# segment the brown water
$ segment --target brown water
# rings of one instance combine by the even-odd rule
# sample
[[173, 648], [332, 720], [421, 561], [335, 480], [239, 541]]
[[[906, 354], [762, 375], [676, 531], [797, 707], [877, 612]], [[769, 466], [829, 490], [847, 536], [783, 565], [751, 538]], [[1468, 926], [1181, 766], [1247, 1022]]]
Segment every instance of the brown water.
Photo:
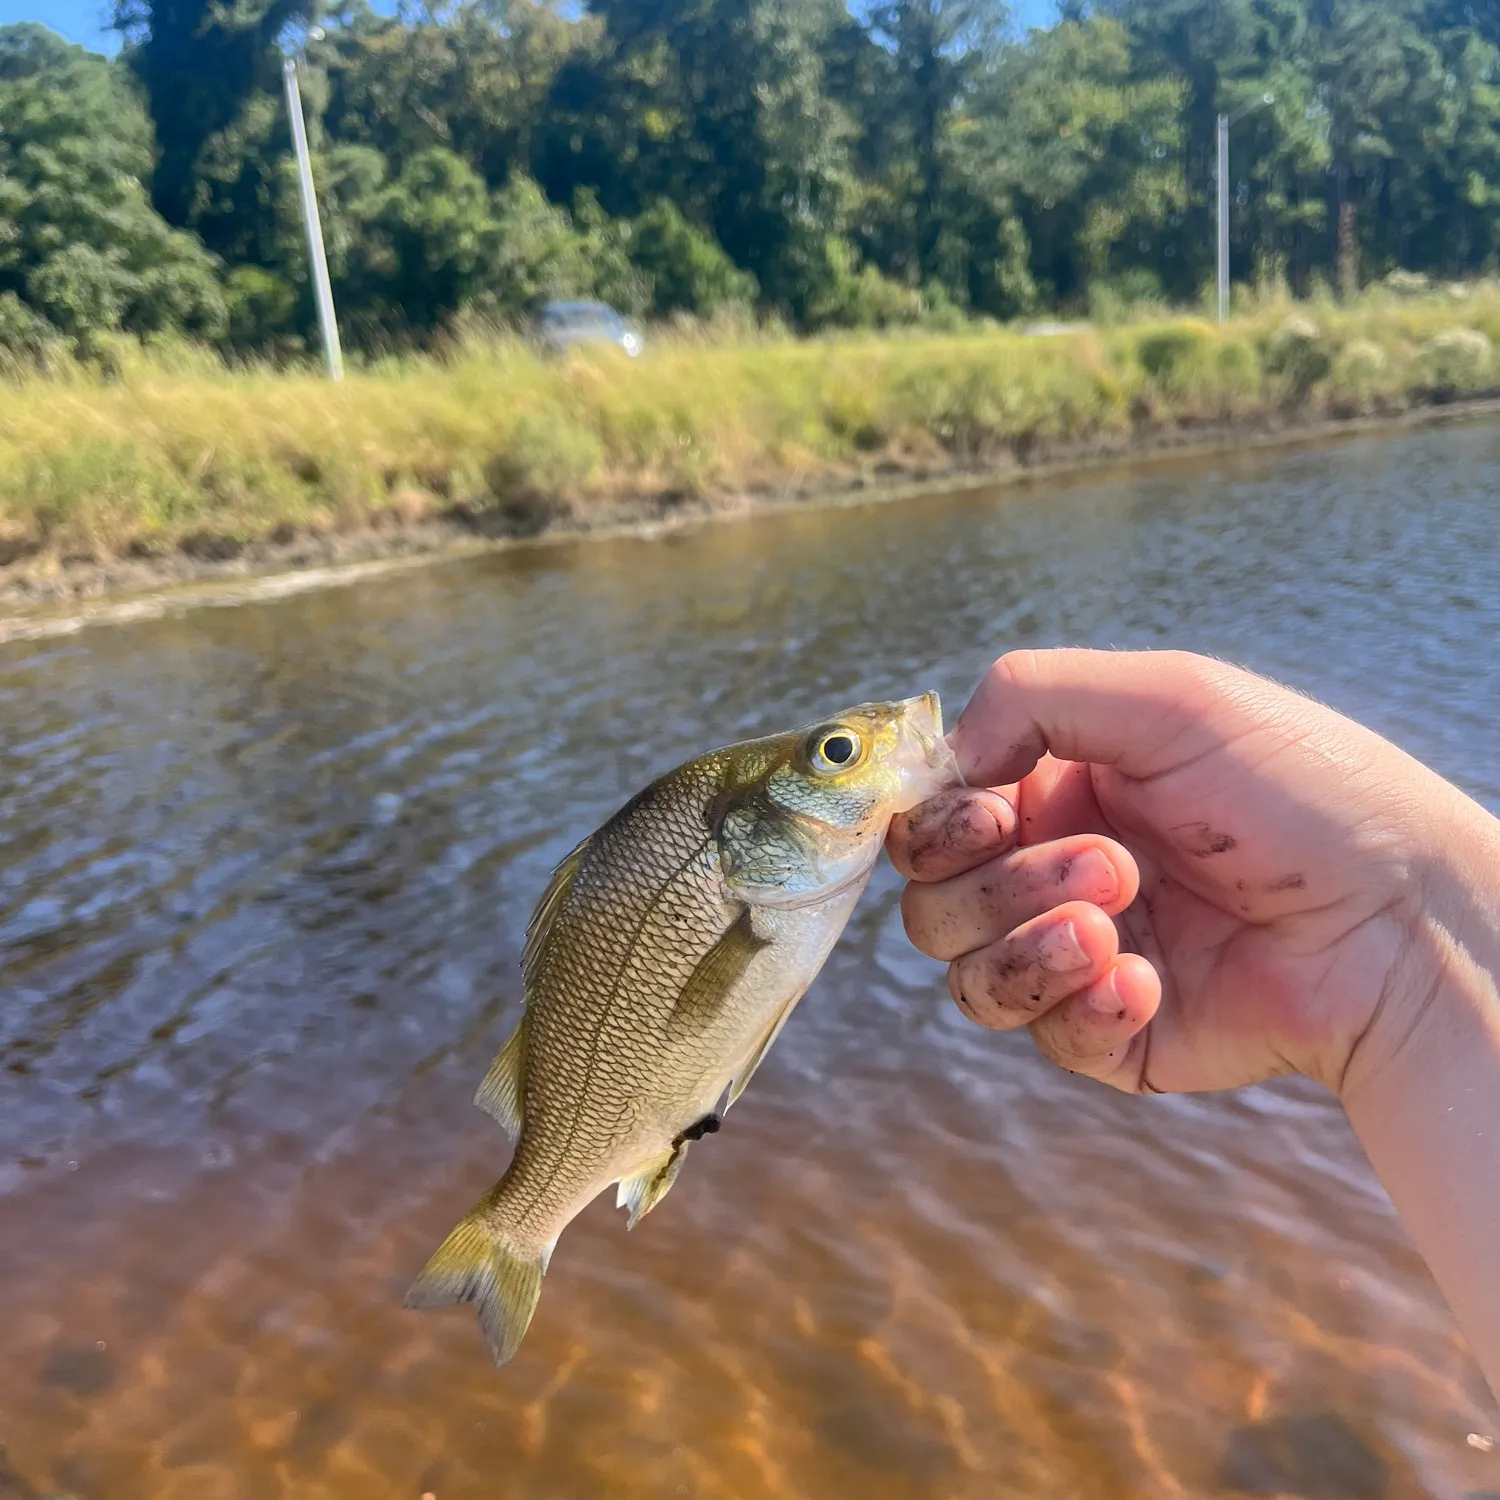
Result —
[[552, 861], [654, 773], [707, 744], [800, 720], [850, 699], [939, 688], [955, 710], [990, 657], [1018, 643], [1175, 644], [1232, 656], [1293, 681], [1373, 723], [1500, 808], [1499, 429], [1492, 425], [1055, 490], [766, 519], [654, 542], [604, 542], [499, 555], [313, 594], [0, 650], [0, 1500], [259, 1500], [860, 1497], [875, 1500], [1289, 1495], [1321, 1500], [1500, 1496], [1500, 1421], [1446, 1312], [1330, 1101], [1300, 1084], [1217, 1098], [1132, 1101], [1053, 1071], [1019, 1038], [970, 1028], [902, 936], [888, 869], [724, 1132], [698, 1151], [669, 1201], [632, 1235], [603, 1199], [564, 1236], [522, 1356], [495, 1372], [469, 1313], [405, 1314], [400, 1295], [438, 1237], [505, 1165], [505, 1141], [468, 1098], [516, 1013], [518, 938]]

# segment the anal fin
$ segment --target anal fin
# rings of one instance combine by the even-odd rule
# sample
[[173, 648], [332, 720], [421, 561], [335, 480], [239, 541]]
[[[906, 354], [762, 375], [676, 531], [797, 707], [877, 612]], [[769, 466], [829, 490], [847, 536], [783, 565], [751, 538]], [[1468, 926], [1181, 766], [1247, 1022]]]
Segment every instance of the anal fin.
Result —
[[475, 1095], [474, 1102], [493, 1117], [505, 1130], [513, 1142], [518, 1139], [523, 1125], [524, 1078], [527, 1019], [524, 1015], [496, 1055], [486, 1076]]
[[673, 1184], [685, 1158], [689, 1142], [683, 1141], [672, 1148], [667, 1154], [652, 1161], [632, 1177], [619, 1179], [616, 1207], [627, 1206], [631, 1210], [626, 1229], [633, 1229], [640, 1219], [663, 1199]]

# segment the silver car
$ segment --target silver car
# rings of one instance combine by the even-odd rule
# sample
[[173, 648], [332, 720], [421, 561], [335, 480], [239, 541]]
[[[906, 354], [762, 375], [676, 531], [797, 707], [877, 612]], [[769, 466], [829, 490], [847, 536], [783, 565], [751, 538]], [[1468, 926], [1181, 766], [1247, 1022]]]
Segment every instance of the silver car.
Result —
[[643, 342], [639, 329], [606, 303], [591, 301], [550, 301], [542, 307], [540, 315], [540, 334], [545, 346], [559, 353], [576, 344], [591, 342], [611, 342], [633, 359], [642, 352]]

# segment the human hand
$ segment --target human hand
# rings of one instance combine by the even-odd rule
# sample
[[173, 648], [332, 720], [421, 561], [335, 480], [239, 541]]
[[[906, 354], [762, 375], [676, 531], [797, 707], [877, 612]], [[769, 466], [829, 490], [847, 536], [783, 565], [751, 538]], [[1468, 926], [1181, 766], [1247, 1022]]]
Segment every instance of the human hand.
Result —
[[1438, 983], [1442, 946], [1432, 934], [1449, 886], [1440, 877], [1468, 819], [1494, 820], [1438, 776], [1372, 732], [1283, 687], [1221, 663], [1183, 653], [1015, 652], [993, 666], [949, 737], [970, 787], [942, 794], [893, 825], [887, 848], [909, 883], [902, 900], [907, 932], [919, 950], [950, 963], [949, 988], [967, 1016], [996, 1030], [1028, 1026], [1042, 1052], [1062, 1066], [1133, 1093], [1235, 1088], [1296, 1070], [1342, 1093], [1358, 1056], [1398, 1050]]

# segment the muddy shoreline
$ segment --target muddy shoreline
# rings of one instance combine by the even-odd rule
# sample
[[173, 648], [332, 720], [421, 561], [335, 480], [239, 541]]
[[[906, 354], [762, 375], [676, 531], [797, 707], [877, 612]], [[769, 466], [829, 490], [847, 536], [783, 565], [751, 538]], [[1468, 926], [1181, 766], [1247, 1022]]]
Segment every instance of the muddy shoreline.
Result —
[[867, 469], [789, 475], [776, 487], [687, 498], [674, 495], [589, 501], [586, 511], [541, 513], [523, 504], [471, 516], [461, 507], [437, 518], [335, 532], [272, 536], [242, 545], [229, 542], [119, 560], [22, 558], [0, 567], [0, 642], [159, 613], [164, 590], [181, 603], [232, 603], [280, 579], [279, 593], [332, 585], [407, 566], [519, 545], [602, 536], [661, 534], [709, 521], [815, 507], [864, 505], [940, 492], [1013, 487], [1257, 451], [1281, 449], [1500, 415], [1500, 399], [1491, 398], [1421, 406], [1395, 413], [1304, 421], [1285, 416], [1211, 425], [1161, 427], [1006, 453], [986, 460], [940, 464], [885, 460]]

